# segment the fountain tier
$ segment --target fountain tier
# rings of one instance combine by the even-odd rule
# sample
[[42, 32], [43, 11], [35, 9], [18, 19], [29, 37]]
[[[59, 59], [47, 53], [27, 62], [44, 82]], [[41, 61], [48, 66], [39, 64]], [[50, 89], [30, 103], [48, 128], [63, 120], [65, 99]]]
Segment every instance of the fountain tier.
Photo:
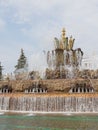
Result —
[[55, 47], [54, 50], [50, 51], [47, 52], [47, 60], [48, 68], [46, 70], [46, 78], [49, 79], [54, 79], [61, 78], [59, 79], [66, 78], [70, 78], [77, 77], [76, 73], [80, 68], [82, 60], [83, 54], [82, 50], [81, 49], [81, 48], [74, 49], [74, 43], [75, 39], [72, 38], [72, 35], [70, 38], [66, 37], [65, 30], [64, 28], [62, 31], [62, 34], [60, 39], [59, 39], [55, 37], [54, 39], [54, 43]]
[[65, 94], [54, 94], [34, 95], [28, 94], [30, 95], [23, 94], [22, 96], [21, 94], [17, 95], [13, 94], [14, 95], [9, 94], [11, 95], [1, 95], [0, 98], [0, 110], [7, 111], [21, 111], [42, 112], [98, 112], [98, 94], [85, 94], [87, 95], [75, 94], [71, 95]]

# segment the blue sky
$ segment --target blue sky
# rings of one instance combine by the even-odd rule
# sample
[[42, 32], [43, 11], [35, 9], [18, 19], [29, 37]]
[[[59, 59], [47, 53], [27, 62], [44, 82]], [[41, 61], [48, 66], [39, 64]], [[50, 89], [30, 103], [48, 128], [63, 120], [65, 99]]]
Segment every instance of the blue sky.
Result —
[[41, 55], [43, 50], [49, 50], [53, 49], [53, 41], [54, 37], [56, 37], [60, 38], [62, 28], [65, 27], [67, 35], [68, 36], [72, 35], [75, 39], [75, 48], [80, 47], [81, 47], [85, 54], [86, 53], [91, 53], [95, 51], [98, 52], [98, 1], [96, 0], [35, 0], [0, 0], [0, 62], [1, 60], [3, 67], [4, 65], [4, 72], [9, 73], [14, 71], [14, 67], [17, 63], [17, 61], [19, 57], [21, 48], [23, 48], [26, 56], [27, 56], [30, 70], [34, 69], [35, 67], [38, 68], [38, 67], [43, 65], [44, 61]]

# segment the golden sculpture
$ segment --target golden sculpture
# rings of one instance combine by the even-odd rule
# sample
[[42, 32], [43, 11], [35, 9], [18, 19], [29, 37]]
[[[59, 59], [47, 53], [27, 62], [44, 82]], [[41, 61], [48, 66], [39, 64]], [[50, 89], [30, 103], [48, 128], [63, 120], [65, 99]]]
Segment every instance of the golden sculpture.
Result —
[[62, 33], [62, 38], [63, 44], [66, 40], [66, 38], [65, 33], [65, 31], [66, 33], [65, 28], [63, 28]]
[[69, 50], [72, 50], [73, 48], [75, 38], [74, 40], [72, 37], [72, 35], [69, 40], [69, 42], [68, 46]]
[[59, 48], [63, 50], [64, 50], [64, 45], [61, 40], [60, 43]]

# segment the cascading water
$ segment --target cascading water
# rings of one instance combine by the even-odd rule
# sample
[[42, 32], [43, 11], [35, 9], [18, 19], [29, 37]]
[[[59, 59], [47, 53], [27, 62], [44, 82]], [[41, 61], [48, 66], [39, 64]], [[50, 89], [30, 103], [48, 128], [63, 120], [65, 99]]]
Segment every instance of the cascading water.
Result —
[[0, 96], [0, 110], [8, 111], [6, 110], [15, 111], [24, 111], [41, 112], [98, 112], [98, 97], [89, 97], [85, 96], [81, 97], [77, 96], [38, 96], [30, 97], [26, 96], [20, 97], [10, 97]]

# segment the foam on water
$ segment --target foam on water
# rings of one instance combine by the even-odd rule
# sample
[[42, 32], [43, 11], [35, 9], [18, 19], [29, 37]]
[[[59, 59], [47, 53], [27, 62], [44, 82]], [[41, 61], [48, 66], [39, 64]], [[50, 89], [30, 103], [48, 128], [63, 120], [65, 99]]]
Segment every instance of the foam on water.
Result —
[[0, 115], [4, 115], [5, 113], [4, 112], [0, 112]]
[[64, 113], [64, 115], [68, 116], [72, 116], [72, 113]]
[[28, 116], [35, 116], [37, 115], [33, 113], [29, 113], [29, 114], [26, 115]]

